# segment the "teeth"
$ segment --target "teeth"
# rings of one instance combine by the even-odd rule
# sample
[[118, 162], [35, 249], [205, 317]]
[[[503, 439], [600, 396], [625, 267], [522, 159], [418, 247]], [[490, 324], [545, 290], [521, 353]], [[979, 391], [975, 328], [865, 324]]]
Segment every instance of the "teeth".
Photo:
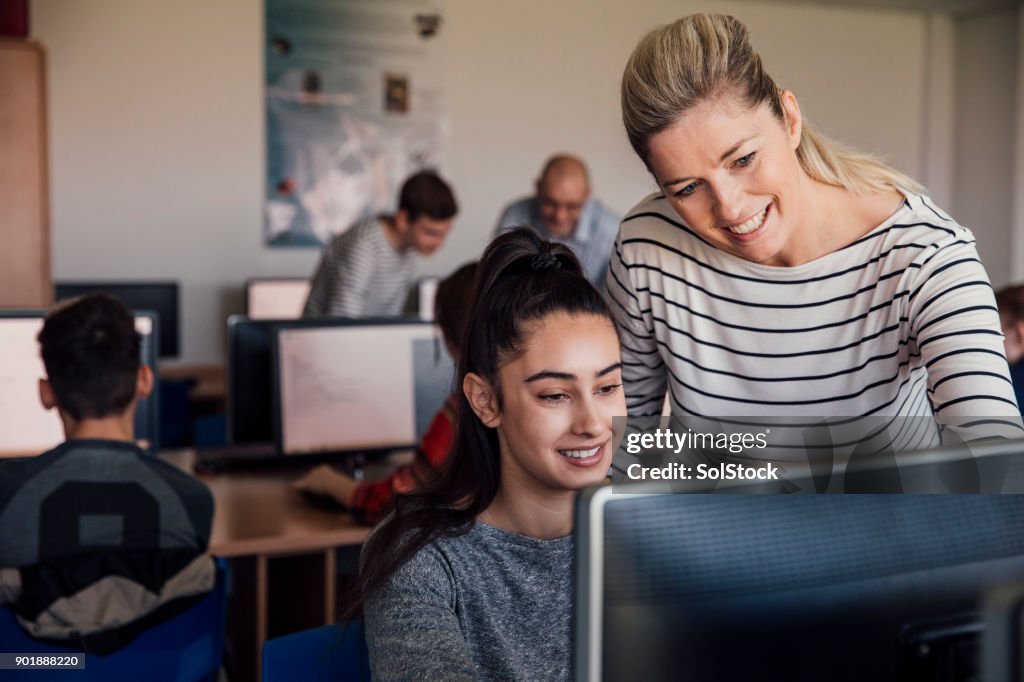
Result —
[[560, 454], [572, 458], [581, 459], [593, 456], [600, 450], [600, 445], [587, 450], [559, 450]]
[[729, 227], [728, 229], [735, 234], [747, 234], [752, 232], [759, 228], [763, 221], [766, 215], [767, 207], [747, 221], [741, 224]]

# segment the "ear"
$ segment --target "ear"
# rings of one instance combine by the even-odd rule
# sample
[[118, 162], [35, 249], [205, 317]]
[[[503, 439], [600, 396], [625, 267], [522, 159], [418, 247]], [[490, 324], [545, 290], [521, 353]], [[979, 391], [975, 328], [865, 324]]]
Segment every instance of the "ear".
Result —
[[493, 428], [500, 426], [501, 422], [500, 411], [495, 391], [489, 382], [474, 373], [467, 373], [463, 382], [463, 390], [470, 405], [478, 417], [484, 425]]
[[408, 232], [410, 225], [409, 215], [407, 210], [403, 209], [397, 212], [394, 217], [394, 222], [396, 230], [399, 234], [404, 236]]
[[137, 373], [135, 395], [135, 400], [141, 400], [149, 397], [152, 392], [154, 385], [154, 377], [151, 368], [147, 365], [141, 365]]
[[38, 384], [38, 389], [40, 401], [43, 407], [47, 410], [54, 409], [57, 405], [56, 396], [49, 381], [45, 378], [40, 378]]
[[802, 133], [802, 115], [795, 95], [789, 90], [785, 90], [781, 93], [780, 98], [785, 118], [784, 123], [788, 137], [790, 138], [791, 148], [795, 150], [798, 146], [800, 142]]

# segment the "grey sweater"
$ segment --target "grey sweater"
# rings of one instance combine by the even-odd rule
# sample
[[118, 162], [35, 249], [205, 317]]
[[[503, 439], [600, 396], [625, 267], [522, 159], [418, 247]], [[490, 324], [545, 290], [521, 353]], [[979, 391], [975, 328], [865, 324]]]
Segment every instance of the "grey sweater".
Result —
[[571, 638], [570, 633], [573, 545], [571, 536], [553, 540], [533, 540], [477, 521], [467, 534], [454, 538], [442, 538], [425, 547], [393, 575], [386, 585], [368, 601], [365, 611], [366, 631], [374, 680], [568, 680], [570, 675]]

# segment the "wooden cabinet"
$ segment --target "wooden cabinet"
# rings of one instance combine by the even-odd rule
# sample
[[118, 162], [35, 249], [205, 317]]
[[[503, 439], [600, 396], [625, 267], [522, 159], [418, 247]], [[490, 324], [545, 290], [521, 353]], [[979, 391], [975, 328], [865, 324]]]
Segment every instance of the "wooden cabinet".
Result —
[[52, 297], [48, 205], [45, 58], [43, 48], [34, 41], [0, 38], [0, 307], [41, 307], [50, 305]]

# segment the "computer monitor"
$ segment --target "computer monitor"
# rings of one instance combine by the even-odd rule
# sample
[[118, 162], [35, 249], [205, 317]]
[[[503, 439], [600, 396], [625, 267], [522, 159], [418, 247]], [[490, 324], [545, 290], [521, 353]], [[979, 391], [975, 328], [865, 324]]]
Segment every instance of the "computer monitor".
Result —
[[342, 323], [326, 320], [317, 325], [281, 325], [274, 331], [275, 424], [279, 452], [285, 455], [306, 455], [330, 453], [370, 453], [415, 446], [451, 391], [453, 370], [436, 326], [421, 322], [396, 321], [369, 323], [349, 320]]
[[[667, 488], [621, 485], [589, 490], [578, 498], [576, 522], [575, 679], [714, 680], [778, 679], [795, 680], [975, 680], [983, 595], [994, 586], [1024, 579], [1024, 495], [882, 494], [660, 494]], [[1022, 443], [989, 444], [985, 453], [962, 448], [945, 453], [897, 455], [898, 479], [916, 484], [941, 483], [944, 473], [931, 471], [971, 460], [986, 477], [992, 470], [1007, 473], [1005, 489], [1020, 492]], [[872, 473], [866, 470], [856, 489], [869, 491]], [[742, 492], [742, 484], [715, 490]]]
[[[38, 390], [38, 380], [46, 376], [36, 338], [42, 327], [46, 313], [42, 311], [0, 311], [0, 457], [20, 457], [40, 454], [63, 442], [64, 435], [57, 411], [44, 409], [40, 402]], [[135, 416], [135, 436], [141, 447], [155, 451], [158, 447], [158, 391], [155, 385], [152, 395], [138, 404]], [[136, 312], [136, 328], [141, 336], [141, 361], [151, 367], [156, 378], [157, 374], [155, 347], [158, 325], [155, 312]]]
[[1020, 682], [1024, 677], [1024, 581], [998, 586], [989, 592], [986, 599], [985, 610], [984, 633], [982, 639], [982, 682]]
[[246, 316], [254, 320], [275, 319], [284, 320], [301, 318], [310, 288], [309, 278], [260, 278], [248, 280], [246, 284]]
[[288, 320], [252, 320], [244, 316], [235, 315], [228, 318], [227, 326], [227, 339], [228, 379], [226, 409], [227, 439], [228, 444], [269, 443], [274, 441], [271, 392], [272, 386], [272, 371], [271, 332], [279, 324]]
[[122, 300], [126, 306], [133, 310], [155, 311], [159, 319], [159, 356], [165, 359], [179, 356], [179, 296], [178, 283], [169, 281], [123, 282], [77, 281], [73, 282], [56, 282], [55, 287], [55, 299], [58, 301], [98, 291], [106, 292]]

